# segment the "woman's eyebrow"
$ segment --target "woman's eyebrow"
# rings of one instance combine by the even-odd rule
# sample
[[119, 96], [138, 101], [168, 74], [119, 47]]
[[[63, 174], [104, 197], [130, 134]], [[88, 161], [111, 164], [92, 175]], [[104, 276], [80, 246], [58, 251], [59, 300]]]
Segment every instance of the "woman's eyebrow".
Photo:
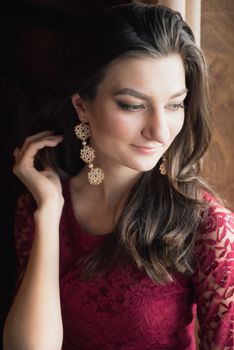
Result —
[[[150, 99], [150, 96], [147, 95], [133, 89], [129, 88], [123, 88], [125, 89], [121, 89], [114, 93], [114, 95], [128, 95], [136, 97], [147, 100], [148, 99]], [[185, 88], [171, 96], [170, 99], [183, 95], [183, 94], [188, 92], [188, 90], [189, 89]]]
[[187, 95], [188, 90], [189, 89], [185, 88], [180, 91], [171, 96], [170, 99], [180, 96], [186, 93]]

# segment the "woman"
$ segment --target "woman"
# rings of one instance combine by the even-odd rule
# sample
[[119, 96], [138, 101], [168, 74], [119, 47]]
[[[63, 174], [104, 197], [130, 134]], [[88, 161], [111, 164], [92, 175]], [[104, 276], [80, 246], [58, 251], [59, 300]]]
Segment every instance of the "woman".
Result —
[[207, 64], [201, 50], [196, 46], [192, 31], [177, 12], [159, 5], [130, 4], [113, 7], [88, 20], [78, 55], [58, 84], [59, 90], [50, 105], [40, 110], [35, 128], [15, 154], [14, 173], [30, 191], [19, 198], [16, 214], [15, 236], [18, 261], [18, 279], [15, 297], [6, 322], [4, 332], [5, 349], [62, 349], [145, 349], [195, 349], [194, 324], [196, 312], [200, 326], [199, 331], [200, 349], [233, 349], [233, 277], [231, 273], [233, 266], [233, 244], [234, 216], [200, 175], [202, 161], [211, 139], [211, 123], [209, 102]]

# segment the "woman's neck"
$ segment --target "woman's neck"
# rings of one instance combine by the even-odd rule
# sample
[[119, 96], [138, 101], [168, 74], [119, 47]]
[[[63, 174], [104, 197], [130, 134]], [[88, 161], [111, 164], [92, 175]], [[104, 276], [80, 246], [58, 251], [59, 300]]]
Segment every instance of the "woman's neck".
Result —
[[132, 187], [142, 174], [133, 170], [124, 168], [131, 171], [114, 172], [116, 173], [104, 170], [105, 177], [102, 183], [98, 185], [93, 185], [89, 184], [87, 174], [89, 168], [85, 166], [73, 179], [73, 183], [75, 186], [75, 188], [81, 192], [83, 196], [87, 196], [90, 200], [95, 202], [101, 205], [105, 213], [115, 213], [118, 208], [123, 204], [126, 198]]

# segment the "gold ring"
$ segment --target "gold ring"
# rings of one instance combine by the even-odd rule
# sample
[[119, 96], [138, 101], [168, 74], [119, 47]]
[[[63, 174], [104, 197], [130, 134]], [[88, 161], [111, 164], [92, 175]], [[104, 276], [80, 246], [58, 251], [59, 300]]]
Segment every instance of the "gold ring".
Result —
[[14, 153], [13, 152], [15, 159], [20, 155], [22, 154], [22, 150], [21, 152], [20, 148], [16, 147], [18, 148], [15, 148]]

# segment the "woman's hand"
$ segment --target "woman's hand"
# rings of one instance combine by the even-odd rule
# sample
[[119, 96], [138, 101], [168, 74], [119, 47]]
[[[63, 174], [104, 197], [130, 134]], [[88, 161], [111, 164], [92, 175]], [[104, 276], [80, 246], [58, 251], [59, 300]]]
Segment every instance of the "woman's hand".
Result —
[[64, 202], [62, 195], [62, 189], [59, 177], [55, 171], [50, 166], [46, 166], [43, 171], [38, 171], [34, 165], [35, 156], [39, 150], [45, 147], [56, 147], [63, 139], [63, 135], [54, 135], [52, 131], [47, 130], [26, 138], [22, 147], [16, 158], [16, 160], [13, 168], [13, 172], [24, 184], [32, 194], [36, 201], [38, 208], [40, 208], [48, 204], [56, 204], [54, 207], [61, 210]]

